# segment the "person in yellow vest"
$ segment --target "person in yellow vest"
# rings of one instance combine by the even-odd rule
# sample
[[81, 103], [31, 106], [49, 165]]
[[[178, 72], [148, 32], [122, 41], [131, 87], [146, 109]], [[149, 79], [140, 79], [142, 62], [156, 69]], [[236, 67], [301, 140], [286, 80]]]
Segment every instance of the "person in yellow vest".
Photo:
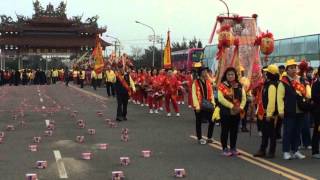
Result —
[[116, 81], [116, 76], [114, 72], [111, 68], [110, 65], [109, 67], [108, 65], [105, 73], [106, 81], [106, 88], [108, 97], [110, 97], [112, 95], [114, 98], [115, 96], [114, 84]]
[[84, 69], [81, 69], [79, 72], [80, 87], [81, 88], [83, 88], [84, 85], [85, 75], [86, 74]]
[[72, 75], [74, 85], [75, 84], [77, 84], [78, 71], [75, 69], [74, 68]]
[[304, 110], [307, 101], [311, 96], [311, 89], [309, 85], [305, 82], [304, 78], [297, 75], [297, 62], [293, 59], [289, 59], [286, 63], [286, 75], [282, 77], [278, 86], [277, 93], [277, 103], [279, 115], [280, 118], [283, 119], [283, 143], [282, 141], [283, 149], [282, 147], [283, 155], [283, 159], [288, 160], [293, 158], [304, 159], [305, 155], [298, 151], [298, 147], [299, 143], [301, 127], [304, 120], [305, 108]]
[[56, 82], [58, 78], [58, 70], [54, 68], [52, 74], [52, 78], [53, 82], [52, 80], [53, 84], [56, 84]]
[[[193, 105], [195, 110], [196, 124], [196, 132], [199, 144], [213, 143], [212, 135], [213, 135], [214, 126], [214, 122], [211, 120], [214, 109], [215, 104], [212, 84], [208, 76], [207, 68], [203, 67], [198, 70], [198, 78], [193, 81], [192, 88], [192, 93]], [[209, 123], [207, 135], [208, 138], [206, 142], [202, 137], [202, 133], [201, 126], [203, 121], [204, 121]], [[204, 107], [203, 104], [205, 100], [207, 103], [211, 103], [210, 107]]]
[[93, 87], [95, 91], [97, 87], [97, 75], [94, 69], [93, 71], [92, 69], [91, 74], [91, 84]]
[[[262, 137], [261, 144], [260, 148], [256, 154], [253, 155], [256, 157], [262, 157], [273, 158], [275, 157], [276, 143], [276, 133], [277, 115], [278, 115], [276, 107], [277, 88], [279, 81], [279, 71], [277, 65], [271, 64], [266, 68], [262, 70], [266, 72], [266, 79], [264, 83], [262, 91], [260, 92], [262, 97], [261, 101], [261, 106], [259, 106], [259, 116], [263, 118], [259, 121], [262, 121]], [[268, 146], [269, 143], [269, 151], [266, 155], [266, 150]]]
[[[222, 77], [221, 82], [218, 86], [218, 104], [220, 109], [221, 125], [221, 140], [223, 155], [228, 157], [231, 156], [236, 156], [240, 154], [237, 150], [236, 146], [240, 119], [244, 112], [244, 108], [246, 104], [246, 94], [244, 89], [239, 81], [237, 71], [234, 67], [228, 67], [225, 71]], [[228, 135], [230, 138], [230, 151], [227, 145], [228, 139]]]

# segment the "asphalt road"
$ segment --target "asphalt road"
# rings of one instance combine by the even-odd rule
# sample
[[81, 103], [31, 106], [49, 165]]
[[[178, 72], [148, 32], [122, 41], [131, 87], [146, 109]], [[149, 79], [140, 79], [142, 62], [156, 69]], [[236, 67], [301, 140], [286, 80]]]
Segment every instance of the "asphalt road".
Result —
[[[61, 84], [47, 86], [36, 86], [0, 87], [0, 130], [6, 134], [0, 147], [0, 162], [1, 180], [17, 180], [24, 179], [26, 173], [37, 173], [39, 180], [54, 180], [62, 178], [76, 180], [88, 179], [93, 180], [111, 179], [111, 173], [118, 170], [123, 171], [126, 179], [133, 180], [160, 180], [175, 179], [173, 173], [175, 168], [183, 168], [187, 171], [185, 179], [199, 180], [215, 179], [232, 180], [267, 179], [320, 179], [319, 161], [310, 158], [310, 152], [304, 151], [309, 157], [304, 160], [283, 161], [281, 157], [281, 144], [278, 144], [277, 157], [271, 160], [266, 160], [250, 157], [259, 148], [260, 140], [254, 127], [251, 136], [247, 133], [239, 133], [238, 148], [244, 151], [241, 156], [228, 158], [222, 156], [218, 144], [210, 145], [199, 145], [193, 137], [195, 128], [195, 123], [193, 111], [189, 109], [185, 105], [181, 105], [181, 117], [166, 117], [165, 113], [155, 114], [148, 114], [148, 107], [141, 107], [130, 103], [128, 109], [128, 121], [119, 123], [117, 128], [110, 128], [104, 119], [115, 119], [116, 103], [115, 98], [106, 98], [106, 92], [103, 87], [95, 91], [88, 87], [82, 90], [74, 87], [66, 87]], [[46, 129], [45, 120], [54, 120], [56, 125], [52, 137], [45, 137], [43, 133]], [[30, 152], [27, 145], [34, 144], [33, 136], [42, 136], [38, 152]], [[121, 141], [121, 128], [129, 128], [129, 142]], [[45, 160], [49, 163], [47, 169], [36, 169], [36, 162], [40, 160]], [[131, 161], [129, 166], [120, 166], [120, 157], [129, 156]], [[81, 153], [91, 151], [93, 155], [92, 160], [81, 160]], [[146, 149], [151, 150], [152, 154], [150, 158], [141, 157], [141, 151]], [[98, 149], [98, 143], [108, 143], [110, 147], [106, 150]], [[85, 135], [85, 142], [81, 144], [75, 141], [76, 136]], [[81, 119], [87, 124], [84, 129], [77, 127], [76, 122]], [[215, 127], [214, 139], [219, 140], [220, 127]], [[96, 135], [89, 135], [87, 131], [90, 127], [96, 130]], [[59, 151], [61, 155], [61, 160], [57, 160], [53, 151]], [[15, 126], [15, 131], [7, 131], [6, 127], [11, 124]], [[77, 112], [74, 118], [72, 115], [75, 110]], [[96, 114], [102, 112], [102, 117]]]

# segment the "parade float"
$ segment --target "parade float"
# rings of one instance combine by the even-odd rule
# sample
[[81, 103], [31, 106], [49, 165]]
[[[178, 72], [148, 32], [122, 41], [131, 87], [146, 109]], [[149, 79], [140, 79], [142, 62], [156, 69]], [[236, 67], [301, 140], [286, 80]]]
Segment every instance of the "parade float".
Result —
[[[230, 13], [217, 16], [215, 24], [211, 35], [209, 41], [210, 44], [217, 43], [217, 49], [216, 58], [218, 66], [216, 74], [216, 82], [219, 83], [224, 72], [227, 67], [235, 67], [240, 74], [241, 69], [245, 70], [244, 71], [244, 75], [253, 83], [250, 84], [251, 88], [257, 85], [261, 77], [261, 68], [263, 64], [267, 64], [268, 59], [268, 55], [272, 54], [274, 47], [274, 41], [272, 33], [268, 32], [265, 33], [259, 32], [259, 29], [257, 25], [257, 21], [258, 15], [254, 14], [251, 16], [242, 16], [235, 14], [228, 14]], [[260, 53], [266, 55], [262, 61], [260, 58]], [[217, 36], [217, 42], [213, 42], [214, 36]]]

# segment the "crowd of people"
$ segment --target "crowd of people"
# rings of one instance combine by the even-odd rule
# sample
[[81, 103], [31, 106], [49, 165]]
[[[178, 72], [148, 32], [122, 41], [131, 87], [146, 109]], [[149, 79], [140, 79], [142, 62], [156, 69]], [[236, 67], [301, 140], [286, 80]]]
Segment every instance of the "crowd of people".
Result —
[[[107, 88], [108, 96], [117, 96], [118, 105], [117, 116], [118, 121], [127, 120], [127, 109], [128, 100], [139, 106], [147, 106], [150, 114], [157, 114], [165, 108], [167, 117], [172, 116], [170, 106], [172, 104], [176, 116], [180, 116], [179, 104], [184, 104], [186, 99], [188, 107], [194, 110], [196, 122], [196, 132], [199, 144], [214, 143], [212, 136], [216, 121], [221, 125], [221, 134], [220, 139], [224, 157], [240, 155], [236, 147], [239, 129], [247, 133], [246, 120], [256, 120], [259, 134], [261, 138], [261, 144], [254, 156], [258, 157], [275, 158], [277, 140], [282, 140], [283, 159], [303, 159], [307, 157], [301, 153], [300, 149], [312, 150], [312, 157], [320, 160], [319, 147], [319, 140], [320, 128], [319, 124], [320, 106], [320, 81], [319, 77], [320, 69], [316, 70], [310, 68], [304, 60], [299, 64], [293, 59], [287, 61], [285, 66], [277, 66], [272, 64], [262, 69], [263, 76], [257, 87], [251, 88], [248, 84], [248, 80], [243, 73], [232, 67], [226, 69], [221, 79], [217, 84], [214, 76], [210, 70], [204, 67], [197, 67], [194, 72], [190, 72], [168, 69], [154, 70], [142, 69], [135, 70], [131, 68], [113, 70], [109, 67], [104, 76]], [[203, 139], [200, 125], [204, 122], [208, 122], [208, 139]], [[313, 135], [311, 138], [311, 129], [313, 129]], [[230, 138], [230, 146], [227, 145]]]
[[[121, 63], [115, 67], [108, 65], [102, 72], [98, 73], [93, 69], [86, 69], [82, 68], [70, 70], [68, 68], [61, 70], [53, 69], [46, 72], [39, 70], [5, 71], [1, 71], [1, 85], [8, 84], [12, 85], [45, 84], [55, 83], [59, 80], [65, 81], [66, 85], [72, 80], [82, 88], [86, 85], [91, 85], [95, 90], [99, 87], [105, 86], [108, 97], [115, 97], [118, 103], [116, 121], [127, 121], [127, 106], [129, 101], [138, 106], [147, 107], [150, 114], [158, 114], [164, 110], [167, 117], [174, 116], [181, 117], [180, 106], [185, 104], [189, 109], [195, 111], [196, 133], [199, 144], [213, 143], [213, 133], [216, 122], [221, 126], [220, 140], [222, 145], [222, 154], [227, 157], [238, 155], [237, 146], [238, 131], [248, 132], [247, 125], [248, 120], [256, 122], [259, 135], [261, 136], [261, 144], [254, 156], [270, 158], [275, 158], [277, 139], [282, 141], [283, 158], [287, 160], [295, 158], [302, 159], [306, 158], [299, 149], [312, 150], [312, 157], [320, 159], [319, 145], [320, 125], [320, 77], [320, 68], [314, 69], [308, 66], [307, 62], [303, 61], [299, 64], [293, 59], [289, 59], [285, 65], [279, 66], [272, 64], [261, 69], [262, 78], [257, 87], [250, 86], [250, 80], [244, 76], [244, 68], [237, 69], [232, 67], [227, 68], [220, 80], [216, 79], [211, 70], [200, 65], [194, 67], [193, 71], [183, 71], [171, 69], [135, 69], [131, 66], [126, 66]], [[206, 141], [202, 136], [202, 123], [208, 123], [208, 132]], [[311, 137], [311, 129], [313, 129], [313, 134]], [[230, 138], [230, 146], [227, 145]], [[170, 110], [173, 105], [173, 111]]]

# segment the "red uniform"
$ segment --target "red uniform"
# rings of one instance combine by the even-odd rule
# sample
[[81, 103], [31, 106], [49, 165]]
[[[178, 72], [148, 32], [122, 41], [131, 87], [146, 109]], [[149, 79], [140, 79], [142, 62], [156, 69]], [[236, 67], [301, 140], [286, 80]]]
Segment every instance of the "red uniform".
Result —
[[193, 78], [191, 73], [187, 75], [186, 76], [187, 85], [188, 93], [188, 106], [191, 107], [193, 106], [192, 94], [192, 90]]
[[165, 105], [167, 113], [170, 113], [170, 101], [172, 102], [174, 109], [176, 113], [179, 113], [179, 109], [177, 104], [177, 100], [178, 90], [181, 86], [181, 82], [179, 81], [175, 75], [171, 75], [173, 76], [167, 76], [164, 83], [165, 95]]

